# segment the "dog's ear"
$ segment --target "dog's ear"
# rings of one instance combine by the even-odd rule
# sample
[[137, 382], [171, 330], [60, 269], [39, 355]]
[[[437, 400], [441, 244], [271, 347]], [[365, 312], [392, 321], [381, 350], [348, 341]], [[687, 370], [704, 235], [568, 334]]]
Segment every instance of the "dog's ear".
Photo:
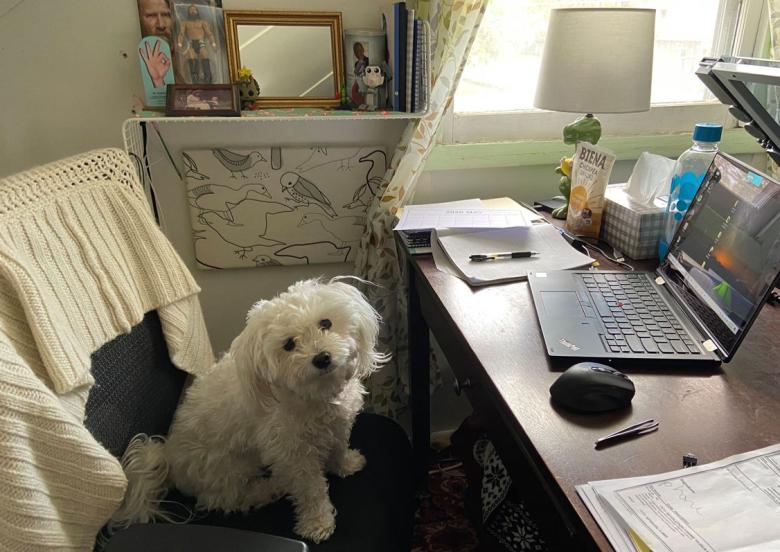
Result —
[[263, 372], [264, 360], [262, 348], [263, 330], [263, 312], [270, 305], [270, 301], [262, 300], [254, 304], [248, 312], [246, 326], [233, 341], [230, 347], [229, 352], [236, 366], [237, 374], [244, 380], [245, 386], [250, 392], [254, 392], [257, 385], [259, 385], [261, 376], [264, 376]]
[[360, 379], [364, 379], [374, 372], [385, 362], [389, 360], [389, 356], [376, 351], [381, 318], [377, 311], [373, 308], [366, 297], [356, 288], [348, 284], [340, 282], [330, 284], [342, 287], [343, 292], [351, 298], [354, 308], [353, 313], [357, 321], [358, 355], [358, 364], [356, 374]]
[[270, 302], [266, 300], [260, 300], [253, 304], [249, 310], [246, 317], [247, 321], [256, 314], [260, 312], [263, 308], [265, 306]]

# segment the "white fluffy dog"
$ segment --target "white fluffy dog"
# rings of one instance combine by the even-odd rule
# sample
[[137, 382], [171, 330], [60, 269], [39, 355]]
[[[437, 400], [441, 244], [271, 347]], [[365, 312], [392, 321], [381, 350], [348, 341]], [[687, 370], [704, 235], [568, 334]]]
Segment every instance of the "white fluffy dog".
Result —
[[[363, 380], [387, 359], [375, 350], [380, 318], [358, 289], [335, 278], [327, 283], [315, 279], [298, 282], [273, 299], [256, 303], [248, 313], [246, 326], [209, 373], [195, 378], [179, 405], [167, 439], [137, 436], [128, 448], [123, 462], [129, 483], [124, 505], [114, 518], [116, 525], [149, 521], [162, 516], [158, 505], [170, 486], [197, 498], [198, 507], [234, 512], [266, 504], [287, 494], [295, 507], [297, 534], [318, 543], [334, 532], [336, 512], [329, 499], [326, 471], [344, 478], [361, 470], [367, 461], [359, 451], [347, 447], [354, 420], [363, 403]], [[269, 467], [271, 476], [263, 475], [263, 467]]]

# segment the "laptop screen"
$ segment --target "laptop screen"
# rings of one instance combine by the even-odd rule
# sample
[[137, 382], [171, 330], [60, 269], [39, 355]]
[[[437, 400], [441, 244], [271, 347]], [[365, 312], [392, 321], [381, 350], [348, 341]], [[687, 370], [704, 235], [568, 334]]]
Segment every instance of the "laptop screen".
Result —
[[706, 329], [726, 358], [730, 358], [774, 285], [780, 269], [780, 184], [734, 159], [719, 153], [715, 157], [694, 200], [681, 224], [659, 269], [672, 291], [688, 308], [689, 313]]

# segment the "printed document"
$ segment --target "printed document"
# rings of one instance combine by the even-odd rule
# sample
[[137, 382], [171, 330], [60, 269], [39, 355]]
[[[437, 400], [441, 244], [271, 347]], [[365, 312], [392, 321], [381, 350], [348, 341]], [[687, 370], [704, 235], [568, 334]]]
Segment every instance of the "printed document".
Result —
[[540, 216], [527, 209], [493, 209], [482, 207], [473, 208], [455, 207], [433, 208], [422, 205], [405, 207], [402, 215], [394, 230], [429, 230], [447, 228], [501, 228], [529, 226], [534, 218], [539, 220]]
[[780, 549], [780, 444], [734, 456], [717, 462], [653, 476], [592, 482], [576, 489], [617, 551], [645, 550], [679, 552], [756, 552]]

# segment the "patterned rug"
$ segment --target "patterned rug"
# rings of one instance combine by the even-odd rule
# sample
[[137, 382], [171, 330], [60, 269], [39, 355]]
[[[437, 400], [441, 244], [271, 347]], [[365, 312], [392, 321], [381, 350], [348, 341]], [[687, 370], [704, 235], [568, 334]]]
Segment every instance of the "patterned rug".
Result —
[[478, 540], [476, 530], [467, 516], [464, 499], [467, 486], [466, 475], [461, 464], [450, 458], [447, 452], [438, 453], [438, 461], [429, 477], [429, 490], [421, 497], [421, 501], [415, 516], [414, 542], [412, 552], [472, 552], [478, 548]]
[[[510, 492], [512, 481], [491, 442], [480, 437], [468, 448], [473, 457], [468, 471], [454, 454], [451, 447], [438, 451], [431, 450], [433, 459], [427, 492], [420, 496], [420, 503], [415, 516], [414, 538], [412, 552], [474, 552], [478, 551], [505, 552], [549, 552], [560, 549], [542, 535], [536, 516], [529, 511], [524, 499]], [[467, 508], [477, 509], [472, 515], [482, 516], [484, 523], [481, 532], [474, 524]], [[475, 484], [477, 488], [468, 493], [469, 475], [476, 468], [480, 474]], [[546, 530], [547, 537], [553, 537], [548, 526]], [[559, 527], [553, 527], [554, 533]]]

